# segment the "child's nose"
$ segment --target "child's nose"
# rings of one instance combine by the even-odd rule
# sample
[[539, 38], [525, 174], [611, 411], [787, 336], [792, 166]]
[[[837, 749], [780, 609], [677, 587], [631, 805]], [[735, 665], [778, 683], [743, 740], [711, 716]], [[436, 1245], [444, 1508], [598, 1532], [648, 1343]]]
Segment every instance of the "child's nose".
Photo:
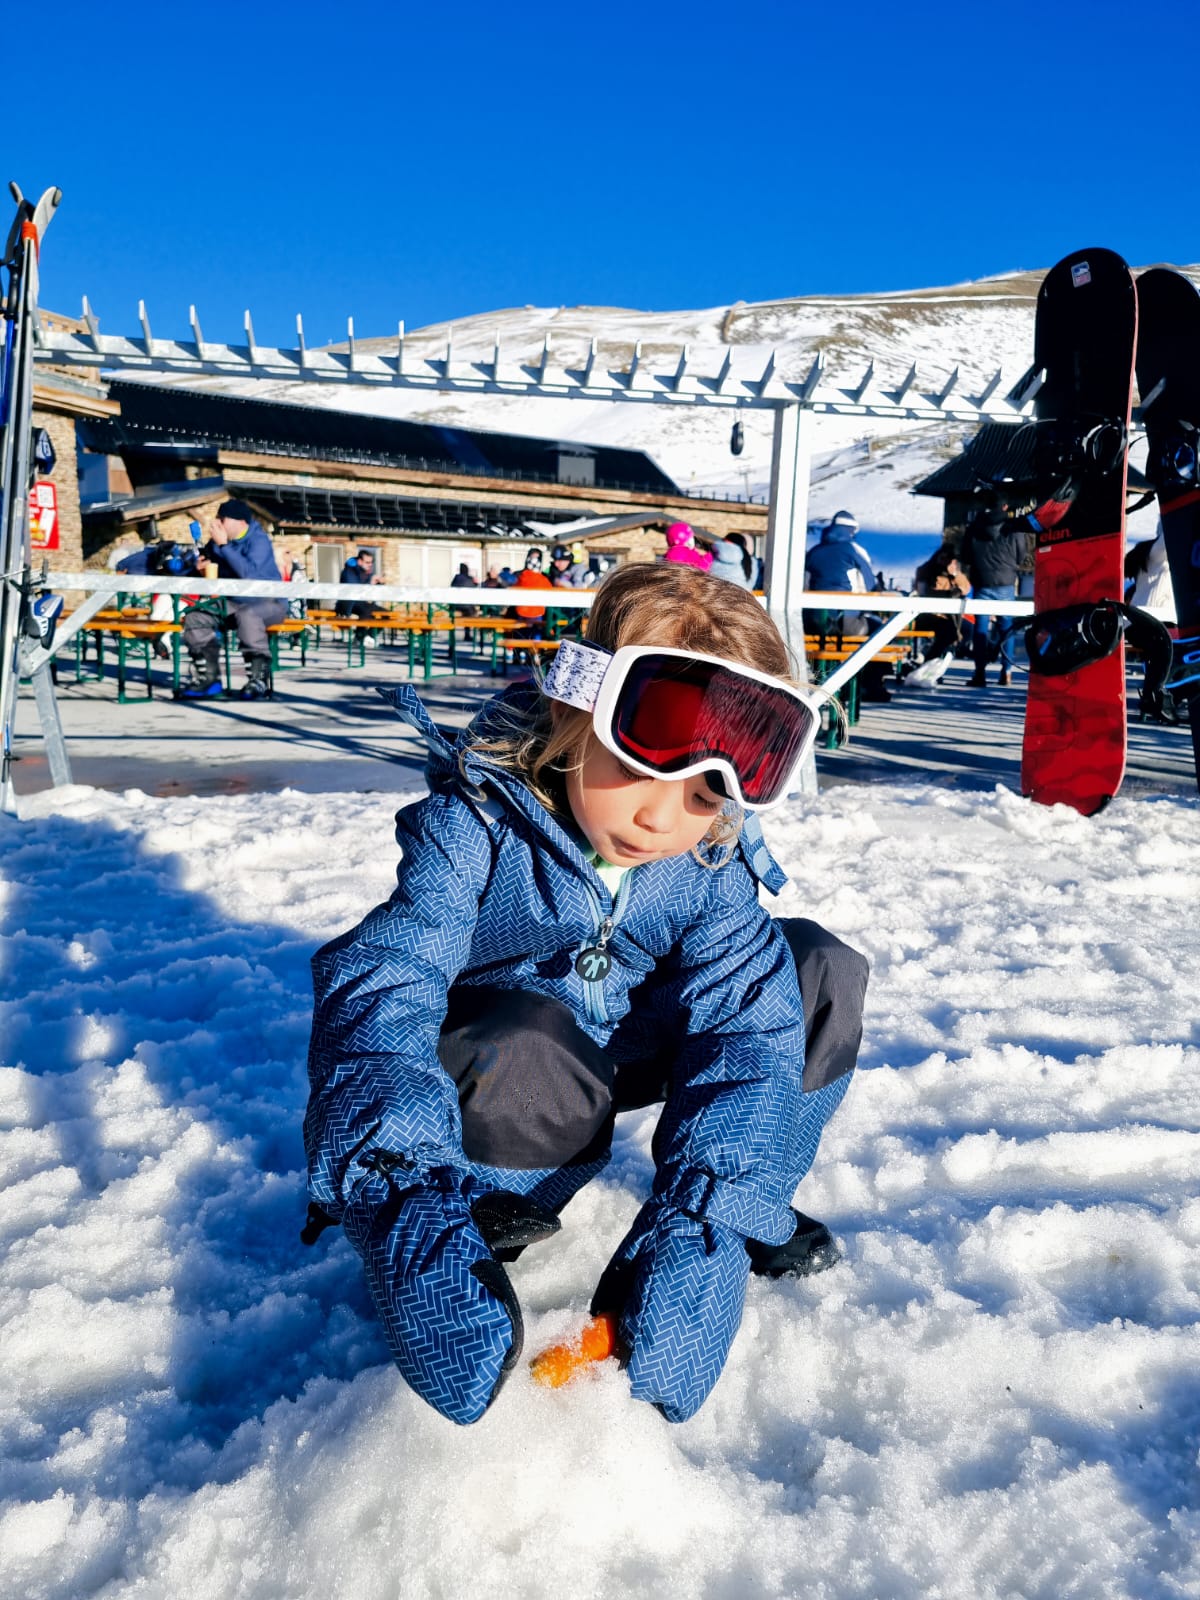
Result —
[[670, 833], [678, 823], [683, 801], [683, 785], [662, 780], [653, 780], [642, 793], [635, 821], [646, 831], [654, 833]]

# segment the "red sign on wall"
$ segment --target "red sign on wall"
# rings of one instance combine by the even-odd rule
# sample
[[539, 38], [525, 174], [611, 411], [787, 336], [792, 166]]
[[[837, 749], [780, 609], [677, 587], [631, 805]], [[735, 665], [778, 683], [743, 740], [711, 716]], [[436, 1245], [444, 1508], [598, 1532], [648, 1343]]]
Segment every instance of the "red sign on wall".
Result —
[[35, 482], [30, 494], [30, 542], [32, 551], [55, 551], [59, 549], [59, 528], [56, 486], [52, 480], [40, 479]]

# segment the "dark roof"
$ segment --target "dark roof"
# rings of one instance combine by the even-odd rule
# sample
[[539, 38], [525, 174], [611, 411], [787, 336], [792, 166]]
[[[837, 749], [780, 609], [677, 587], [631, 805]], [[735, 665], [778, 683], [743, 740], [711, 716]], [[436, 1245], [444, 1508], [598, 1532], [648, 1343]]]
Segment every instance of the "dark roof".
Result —
[[644, 452], [450, 427], [328, 409], [113, 380], [110, 393], [121, 405], [121, 417], [81, 425], [80, 434], [87, 448], [109, 453], [137, 450], [192, 458], [225, 450], [549, 482], [558, 481], [558, 452], [575, 456], [585, 453], [594, 459], [596, 485], [676, 495], [679, 489]]
[[85, 519], [91, 517], [103, 518], [119, 515], [127, 521], [189, 508], [225, 494], [225, 483], [222, 476], [175, 483], [159, 484], [130, 494], [118, 495], [104, 501], [87, 501], [82, 503], [81, 512]]
[[[1020, 478], [1019, 466], [1026, 465], [1031, 454], [1034, 436], [1033, 430], [1020, 423], [985, 422], [968, 442], [961, 453], [915, 485], [910, 492], [914, 494], [943, 498], [973, 495], [981, 486], [992, 481], [1000, 468], [1007, 466], [1014, 477]], [[1130, 463], [1128, 470], [1128, 486], [1131, 491], [1146, 492], [1150, 486], [1143, 474]]]
[[452, 535], [460, 532], [472, 537], [532, 537], [523, 530], [529, 520], [542, 524], [574, 523], [578, 518], [576, 510], [559, 506], [552, 508], [517, 507], [433, 498], [414, 498], [308, 487], [228, 482], [229, 492], [250, 500], [275, 523], [293, 527], [352, 529], [359, 531], [421, 532]]

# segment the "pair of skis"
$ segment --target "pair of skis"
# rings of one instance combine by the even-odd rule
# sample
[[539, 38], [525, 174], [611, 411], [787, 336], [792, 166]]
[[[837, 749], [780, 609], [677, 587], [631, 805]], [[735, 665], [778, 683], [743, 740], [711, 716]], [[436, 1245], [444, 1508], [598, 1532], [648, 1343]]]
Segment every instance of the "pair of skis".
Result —
[[[1065, 803], [1085, 815], [1096, 813], [1119, 791], [1126, 762], [1125, 636], [1160, 654], [1154, 623], [1123, 605], [1128, 442], [1135, 371], [1149, 443], [1149, 475], [1158, 496], [1180, 626], [1170, 687], [1178, 696], [1191, 697], [1193, 741], [1200, 784], [1200, 485], [1197, 481], [1197, 429], [1200, 424], [1200, 293], [1185, 275], [1160, 267], [1134, 277], [1122, 257], [1100, 248], [1075, 252], [1055, 265], [1042, 283], [1037, 302], [1034, 363], [1023, 393], [1033, 398], [1032, 451], [1023, 439], [1021, 454], [1035, 506], [1030, 521], [1036, 533], [1033, 626], [1029, 629], [1030, 669], [1021, 778], [1023, 793], [1043, 804]], [[1164, 671], [1166, 640], [1158, 627]]]
[[38, 299], [38, 257], [41, 239], [62, 196], [58, 189], [47, 189], [36, 204], [24, 198], [16, 184], [9, 184], [17, 207], [0, 268], [7, 277], [3, 300], [4, 347], [0, 376], [0, 809], [15, 813], [16, 805], [11, 773], [13, 724], [19, 682], [21, 632], [35, 592], [31, 560], [29, 510], [33, 392], [33, 349]]

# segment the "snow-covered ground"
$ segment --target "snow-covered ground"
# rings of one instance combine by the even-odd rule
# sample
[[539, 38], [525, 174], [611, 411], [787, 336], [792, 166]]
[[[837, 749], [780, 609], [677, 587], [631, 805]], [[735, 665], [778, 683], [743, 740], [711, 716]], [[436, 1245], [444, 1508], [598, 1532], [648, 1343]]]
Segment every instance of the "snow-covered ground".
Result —
[[[831, 1597], [1168, 1597], [1200, 1595], [1200, 1059], [1194, 1015], [1200, 885], [1200, 802], [1175, 798], [1120, 799], [1093, 821], [993, 793], [897, 786], [839, 786], [770, 820], [770, 839], [793, 875], [780, 910], [814, 915], [869, 954], [873, 967], [862, 1067], [798, 1200], [843, 1238], [845, 1261], [811, 1283], [754, 1284], [727, 1374], [696, 1419], [676, 1428], [630, 1399], [615, 1367], [558, 1393], [535, 1388], [521, 1368], [481, 1425], [460, 1431], [414, 1399], [388, 1364], [354, 1256], [336, 1232], [308, 1251], [299, 1244], [308, 954], [390, 890], [391, 797], [284, 794], [162, 800], [76, 788], [26, 801], [27, 821], [0, 818], [0, 1593], [7, 1596], [419, 1600], [460, 1596]], [[593, 1283], [648, 1184], [649, 1112], [622, 1125], [615, 1164], [567, 1210], [563, 1233], [514, 1268], [532, 1351], [579, 1325]]]

